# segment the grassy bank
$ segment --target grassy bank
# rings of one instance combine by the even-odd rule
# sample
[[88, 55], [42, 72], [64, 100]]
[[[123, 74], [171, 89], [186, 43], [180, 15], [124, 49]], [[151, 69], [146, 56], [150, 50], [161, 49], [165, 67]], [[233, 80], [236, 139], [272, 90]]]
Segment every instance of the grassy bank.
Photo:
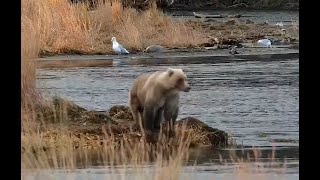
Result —
[[292, 39], [297, 40], [298, 29], [293, 25], [287, 28], [285, 38], [281, 30], [281, 28], [264, 24], [256, 24], [249, 21], [227, 18], [224, 22], [220, 22], [213, 20], [180, 20], [166, 15], [154, 6], [145, 11], [139, 12], [135, 9], [127, 7], [125, 9], [119, 0], [112, 1], [112, 6], [109, 0], [104, 3], [97, 3], [97, 7], [94, 11], [90, 11], [87, 4], [79, 3], [70, 4], [67, 0], [22, 0], [22, 23], [25, 29], [33, 29], [33, 33], [39, 40], [35, 45], [39, 50], [38, 54], [43, 55], [72, 54], [112, 54], [111, 45], [111, 39], [113, 36], [132, 53], [137, 52], [142, 52], [147, 47], [151, 45], [161, 45], [167, 48], [197, 48], [205, 46], [213, 46], [217, 41], [214, 39], [218, 39], [220, 43], [241, 42], [254, 42], [261, 38], [269, 36], [273, 36], [277, 39], [291, 42]]
[[154, 7], [146, 11], [140, 13], [131, 8], [123, 8], [121, 2], [115, 0], [111, 6], [110, 2], [103, 3], [99, 3], [96, 11], [90, 12], [87, 5], [83, 4], [71, 4], [66, 0], [48, 0], [44, 1], [38, 0], [22, 0], [22, 14], [24, 23], [38, 29], [40, 41], [40, 52], [58, 54], [64, 53], [93, 54], [102, 54], [111, 53], [111, 37], [115, 36], [119, 42], [125, 45], [126, 48], [131, 51], [141, 51], [148, 46], [154, 44], [159, 44], [168, 47], [194, 46], [205, 41], [200, 32], [186, 26], [181, 22], [174, 21], [159, 11]]

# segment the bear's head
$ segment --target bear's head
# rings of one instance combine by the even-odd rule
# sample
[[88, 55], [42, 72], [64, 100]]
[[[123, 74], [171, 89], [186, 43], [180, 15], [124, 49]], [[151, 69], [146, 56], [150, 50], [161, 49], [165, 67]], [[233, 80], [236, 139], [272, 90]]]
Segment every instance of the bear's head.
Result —
[[174, 89], [180, 91], [189, 92], [191, 88], [188, 83], [187, 81], [187, 77], [183, 71], [182, 69], [178, 69], [168, 68], [165, 73], [166, 73], [166, 75], [165, 82], [164, 82], [168, 88], [169, 89]]

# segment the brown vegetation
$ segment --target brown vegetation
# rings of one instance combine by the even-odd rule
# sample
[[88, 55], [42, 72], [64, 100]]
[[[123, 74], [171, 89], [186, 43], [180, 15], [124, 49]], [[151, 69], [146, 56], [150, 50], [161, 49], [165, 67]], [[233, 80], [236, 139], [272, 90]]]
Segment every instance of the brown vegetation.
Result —
[[125, 46], [131, 53], [138, 52], [142, 52], [148, 46], [157, 44], [169, 48], [189, 47], [189, 48], [202, 46], [207, 43], [210, 43], [212, 36], [224, 39], [237, 39], [238, 42], [247, 42], [253, 36], [257, 38], [273, 35], [279, 36], [280, 28], [264, 25], [248, 24], [233, 20], [228, 21], [224, 23], [214, 22], [186, 22], [182, 20], [174, 19], [166, 15], [161, 11], [157, 9], [155, 5], [151, 6], [148, 10], [140, 12], [135, 9], [128, 7], [124, 8], [120, 0], [113, 1], [109, 0], [97, 2], [97, 7], [94, 11], [90, 11], [87, 4], [79, 3], [73, 4], [68, 2], [68, 0], [49, 0], [45, 1], [37, 0], [22, 0], [22, 20], [24, 25], [24, 29], [33, 28], [33, 36], [37, 36], [36, 48], [40, 48], [39, 52], [44, 55], [67, 54], [112, 54], [110, 38], [115, 36], [119, 42]]
[[156, 43], [167, 47], [194, 46], [204, 41], [202, 35], [193, 29], [186, 26], [181, 22], [174, 21], [170, 17], [166, 16], [154, 6], [150, 9], [140, 13], [136, 10], [131, 8], [123, 8], [119, 1], [114, 1], [111, 6], [110, 2], [100, 3], [95, 11], [89, 11], [86, 4], [71, 4], [66, 0], [50, 0], [46, 1], [36, 0], [23, 0], [22, 5], [23, 10], [22, 13], [23, 21], [32, 27], [37, 29], [40, 37], [40, 48], [42, 53], [52, 53], [56, 54], [63, 53], [93, 54], [102, 53], [111, 53], [111, 37], [115, 36], [130, 52], [135, 51], [141, 51], [148, 46]]

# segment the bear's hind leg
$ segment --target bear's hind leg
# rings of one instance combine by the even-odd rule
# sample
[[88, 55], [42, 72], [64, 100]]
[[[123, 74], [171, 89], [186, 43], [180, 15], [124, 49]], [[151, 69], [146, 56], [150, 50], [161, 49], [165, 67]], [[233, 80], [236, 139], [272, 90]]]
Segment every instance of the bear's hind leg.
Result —
[[169, 137], [174, 137], [175, 135], [175, 123], [178, 115], [179, 109], [180, 108], [177, 108], [173, 109], [167, 109], [164, 111], [164, 115], [166, 122], [166, 127], [169, 128]]
[[134, 122], [141, 127], [141, 125], [143, 125], [142, 121], [142, 117], [139, 115], [141, 114], [140, 111], [141, 107], [140, 109], [138, 98], [135, 96], [130, 96], [129, 103], [129, 104], [132, 114]]

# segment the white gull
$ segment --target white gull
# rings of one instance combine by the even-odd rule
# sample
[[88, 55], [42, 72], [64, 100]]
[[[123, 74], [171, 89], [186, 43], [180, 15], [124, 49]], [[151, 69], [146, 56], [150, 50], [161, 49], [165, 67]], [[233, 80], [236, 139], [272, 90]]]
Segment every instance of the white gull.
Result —
[[268, 39], [261, 39], [257, 41], [257, 45], [258, 44], [263, 47], [268, 47], [266, 48], [270, 47], [271, 49], [271, 44], [272, 44], [270, 40]]
[[112, 43], [112, 48], [115, 53], [120, 54], [129, 54], [129, 53], [122, 45], [117, 42], [115, 37], [112, 37], [111, 41]]

